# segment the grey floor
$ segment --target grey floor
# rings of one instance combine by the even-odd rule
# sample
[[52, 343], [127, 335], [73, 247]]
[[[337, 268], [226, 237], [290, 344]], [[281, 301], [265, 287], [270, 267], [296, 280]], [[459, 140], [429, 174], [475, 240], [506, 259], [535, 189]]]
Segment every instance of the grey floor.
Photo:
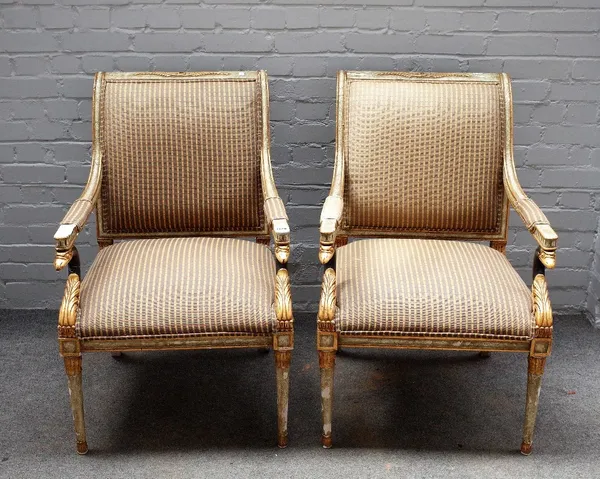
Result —
[[0, 313], [0, 477], [18, 478], [117, 477], [308, 477], [600, 477], [600, 334], [581, 318], [562, 318], [556, 321], [554, 351], [545, 376], [533, 454], [525, 458], [518, 453], [523, 414], [526, 373], [526, 356], [499, 352], [484, 360], [471, 353], [348, 351], [338, 355], [334, 417], [334, 449], [324, 451], [319, 444], [318, 360], [314, 347], [314, 317], [297, 317], [297, 348], [292, 359], [290, 414], [290, 446], [284, 450], [277, 449], [273, 355], [254, 351], [219, 351], [128, 354], [118, 361], [107, 354], [95, 353], [84, 356], [84, 385], [89, 454], [81, 457], [74, 452], [74, 440], [65, 378], [56, 343], [56, 313], [40, 311]]

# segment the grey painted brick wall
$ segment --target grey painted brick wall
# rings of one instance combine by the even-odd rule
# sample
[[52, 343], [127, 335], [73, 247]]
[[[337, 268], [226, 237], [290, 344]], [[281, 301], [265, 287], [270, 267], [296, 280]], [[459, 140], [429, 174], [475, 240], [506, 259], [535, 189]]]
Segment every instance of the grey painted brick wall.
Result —
[[[548, 273], [554, 306], [557, 311], [585, 311], [589, 294], [598, 293], [597, 283], [589, 284], [600, 201], [600, 130], [598, 126], [600, 89], [600, 4], [598, 0], [351, 0], [207, 0], [199, 3], [194, 0], [110, 0], [99, 3], [92, 0], [0, 0], [0, 306], [9, 308], [58, 307], [65, 278], [52, 270], [52, 235], [67, 206], [78, 196], [89, 166], [92, 73], [101, 70], [208, 70], [267, 69], [271, 79], [272, 149], [276, 180], [289, 211], [294, 243], [292, 266], [296, 310], [316, 310], [320, 270], [316, 261], [317, 226], [320, 206], [327, 193], [333, 160], [335, 72], [339, 69], [508, 72], [514, 79], [516, 159], [519, 177], [527, 192], [544, 208], [561, 237], [557, 270]], [[511, 216], [509, 259], [528, 281], [534, 242], [515, 214]], [[84, 263], [89, 264], [96, 251], [93, 220], [78, 241]]]

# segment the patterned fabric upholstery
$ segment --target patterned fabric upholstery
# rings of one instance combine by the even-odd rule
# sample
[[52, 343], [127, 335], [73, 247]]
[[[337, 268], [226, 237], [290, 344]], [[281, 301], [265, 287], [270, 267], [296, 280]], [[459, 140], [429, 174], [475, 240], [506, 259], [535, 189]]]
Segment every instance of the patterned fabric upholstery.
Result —
[[432, 80], [406, 79], [376, 80], [349, 79], [344, 110], [346, 155], [343, 228], [348, 229], [385, 229], [397, 231], [495, 233], [500, 231], [504, 215], [503, 158], [505, 116], [501, 81]]
[[353, 242], [337, 249], [337, 287], [338, 309], [335, 326], [342, 332], [373, 334], [394, 334], [412, 336], [450, 336], [476, 338], [517, 339], [531, 339], [534, 324], [532, 296], [530, 291], [503, 254], [487, 246], [466, 242], [417, 239], [367, 239]]
[[127, 78], [107, 74], [102, 88], [100, 130], [102, 146], [101, 232], [110, 235], [167, 232], [259, 231], [264, 229], [263, 206], [260, 172], [260, 151], [262, 142], [260, 85], [256, 80], [215, 80], [189, 77]]
[[80, 317], [77, 322], [78, 334], [85, 338], [177, 337], [216, 333], [237, 334], [267, 334], [272, 332], [275, 319], [274, 304], [275, 261], [271, 252], [266, 246], [243, 240], [223, 238], [183, 238], [145, 239], [122, 242], [105, 248], [100, 251], [81, 285]]

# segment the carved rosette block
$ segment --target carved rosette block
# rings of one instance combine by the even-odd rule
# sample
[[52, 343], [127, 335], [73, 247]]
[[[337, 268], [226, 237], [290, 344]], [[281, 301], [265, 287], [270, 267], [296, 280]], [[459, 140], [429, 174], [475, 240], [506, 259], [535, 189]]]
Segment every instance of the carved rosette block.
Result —
[[54, 261], [54, 266], [57, 272], [66, 267], [71, 260], [73, 256], [73, 249], [62, 251], [56, 251]]
[[59, 331], [59, 336], [65, 338], [75, 337], [74, 331], [79, 308], [80, 286], [80, 280], [78, 275], [74, 273], [69, 275], [66, 283], [65, 290], [59, 313], [58, 327]]
[[556, 251], [552, 250], [552, 251], [540, 249], [538, 253], [538, 257], [544, 266], [552, 270], [556, 265]]
[[277, 273], [275, 279], [275, 311], [277, 322], [277, 331], [287, 331], [292, 329], [293, 318], [292, 309], [291, 287], [288, 270], [281, 268]]
[[286, 264], [288, 262], [290, 254], [290, 244], [283, 244], [279, 243], [278, 245], [276, 242], [274, 250], [275, 252], [275, 256], [278, 262], [282, 264]]
[[325, 264], [329, 262], [333, 257], [335, 253], [335, 248], [334, 244], [325, 244], [321, 243], [319, 247], [319, 252], [318, 254], [320, 263]]
[[533, 304], [533, 311], [536, 324], [536, 337], [552, 337], [552, 332], [553, 322], [552, 311], [546, 280], [544, 274], [537, 274], [534, 279], [532, 284]]
[[325, 272], [323, 278], [321, 294], [318, 313], [318, 328], [323, 331], [334, 331], [334, 322], [336, 311], [337, 300], [336, 297], [336, 274], [334, 269], [328, 268]]

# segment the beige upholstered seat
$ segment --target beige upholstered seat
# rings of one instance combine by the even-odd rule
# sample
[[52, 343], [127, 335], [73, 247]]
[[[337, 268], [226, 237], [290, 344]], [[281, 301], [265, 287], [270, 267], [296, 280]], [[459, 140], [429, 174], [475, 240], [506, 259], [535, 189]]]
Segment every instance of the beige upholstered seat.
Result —
[[[318, 344], [321, 373], [323, 427], [322, 444], [331, 447], [333, 373], [337, 348], [391, 348], [477, 351], [484, 356], [493, 351], [530, 353], [526, 415], [521, 452], [530, 454], [542, 374], [552, 341], [552, 315], [544, 268], [554, 268], [557, 236], [542, 211], [527, 197], [518, 182], [513, 157], [511, 82], [506, 74], [386, 72], [342, 72], [338, 74], [335, 164], [331, 189], [321, 212], [319, 259], [325, 266], [318, 316]], [[533, 260], [534, 279], [529, 288], [506, 258], [509, 205], [513, 207], [539, 245]], [[348, 243], [349, 238], [374, 238]]]
[[533, 315], [531, 292], [503, 254], [486, 246], [467, 242], [417, 239], [364, 239], [338, 248], [336, 268], [338, 306], [335, 322], [339, 333], [383, 334], [411, 336], [439, 336], [473, 338], [530, 339], [535, 323]]
[[[117, 354], [128, 351], [230, 348], [273, 349], [276, 368], [278, 424], [278, 446], [286, 447], [290, 359], [293, 348], [293, 324], [290, 283], [286, 265], [290, 252], [290, 233], [285, 207], [275, 186], [270, 160], [268, 79], [265, 71], [255, 72], [167, 72], [99, 73], [95, 76], [92, 114], [93, 134], [90, 175], [85, 189], [66, 214], [55, 236], [56, 246], [55, 266], [58, 271], [68, 266], [69, 274], [59, 314], [59, 345], [69, 381], [70, 396], [79, 454], [87, 452], [82, 396], [82, 352], [107, 351]], [[84, 279], [75, 242], [92, 212], [96, 212], [99, 253]]]
[[80, 316], [78, 323], [78, 335], [84, 338], [109, 338], [178, 337], [212, 334], [272, 334], [275, 320], [274, 291], [275, 261], [271, 252], [263, 245], [233, 238], [185, 238], [146, 239], [123, 242], [104, 248], [98, 255], [81, 285]]

